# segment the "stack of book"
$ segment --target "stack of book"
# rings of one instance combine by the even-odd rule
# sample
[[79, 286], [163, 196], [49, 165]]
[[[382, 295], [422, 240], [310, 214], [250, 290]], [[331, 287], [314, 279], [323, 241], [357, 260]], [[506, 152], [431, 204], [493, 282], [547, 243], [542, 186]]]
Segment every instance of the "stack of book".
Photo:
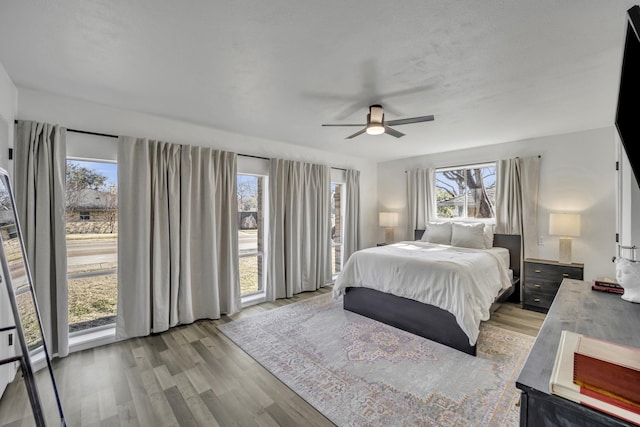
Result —
[[563, 330], [550, 382], [550, 388], [552, 393], [640, 426], [640, 349], [621, 345], [589, 337]]
[[592, 289], [597, 291], [614, 293], [619, 294], [624, 294], [624, 290], [614, 279], [606, 278], [599, 278], [592, 281]]

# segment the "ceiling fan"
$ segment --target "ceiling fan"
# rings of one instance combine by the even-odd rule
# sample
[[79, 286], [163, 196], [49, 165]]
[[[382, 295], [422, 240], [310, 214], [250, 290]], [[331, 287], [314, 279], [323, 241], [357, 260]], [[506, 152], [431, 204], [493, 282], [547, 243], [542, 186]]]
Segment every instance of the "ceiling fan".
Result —
[[378, 135], [384, 133], [391, 135], [397, 138], [399, 138], [406, 135], [390, 127], [393, 126], [430, 121], [434, 121], [434, 116], [432, 115], [409, 118], [386, 121], [384, 119], [384, 111], [382, 105], [371, 105], [369, 108], [369, 113], [367, 116], [367, 124], [322, 124], [323, 127], [354, 126], [365, 126], [360, 130], [344, 139], [351, 139], [364, 133], [371, 135]]

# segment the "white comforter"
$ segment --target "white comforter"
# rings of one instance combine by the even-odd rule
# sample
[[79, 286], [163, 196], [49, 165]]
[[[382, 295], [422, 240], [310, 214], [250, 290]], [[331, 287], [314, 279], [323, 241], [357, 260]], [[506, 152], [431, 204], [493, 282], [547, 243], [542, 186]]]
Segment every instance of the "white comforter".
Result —
[[453, 314], [462, 330], [468, 335], [470, 345], [475, 345], [479, 332], [480, 321], [489, 319], [491, 305], [501, 289], [506, 289], [511, 285], [503, 258], [490, 251], [446, 246], [417, 241], [406, 242], [357, 251], [349, 258], [334, 285], [333, 292], [335, 298], [343, 295], [346, 287], [365, 287], [439, 307]]

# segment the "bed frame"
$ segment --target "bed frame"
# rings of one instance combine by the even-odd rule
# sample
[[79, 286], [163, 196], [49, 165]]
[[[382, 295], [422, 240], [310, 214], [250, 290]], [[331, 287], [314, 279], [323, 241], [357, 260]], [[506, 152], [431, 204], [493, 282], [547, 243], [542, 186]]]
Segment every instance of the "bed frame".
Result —
[[[476, 356], [476, 345], [470, 346], [468, 337], [459, 326], [453, 314], [438, 307], [368, 288], [358, 287], [349, 287], [345, 289], [344, 302], [344, 309], [348, 310], [454, 348], [471, 355]], [[511, 287], [501, 293], [496, 299], [497, 304], [506, 300], [513, 294], [519, 301], [519, 282], [521, 267], [521, 237], [517, 235], [494, 234], [494, 247], [503, 247], [509, 249], [510, 257], [510, 264], [514, 274], [514, 279]], [[415, 230], [415, 240], [419, 240], [425, 230]]]

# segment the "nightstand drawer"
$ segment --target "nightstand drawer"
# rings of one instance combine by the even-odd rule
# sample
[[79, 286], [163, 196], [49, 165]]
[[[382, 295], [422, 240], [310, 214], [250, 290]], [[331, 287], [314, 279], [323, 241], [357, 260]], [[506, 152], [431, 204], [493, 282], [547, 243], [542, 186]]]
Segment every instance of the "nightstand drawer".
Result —
[[529, 262], [525, 262], [525, 276], [527, 280], [536, 280], [543, 279], [557, 282], [559, 286], [563, 279], [567, 278], [579, 280], [583, 279], [583, 267], [576, 267], [569, 265], [560, 265], [542, 264]]
[[553, 297], [557, 292], [561, 283], [544, 279], [531, 279], [527, 278], [524, 286], [525, 288], [525, 292], [532, 292], [542, 294], [551, 295], [553, 299]]
[[535, 311], [541, 311], [546, 312], [550, 307], [555, 297], [555, 293], [546, 293], [529, 290], [524, 292], [524, 306], [530, 308], [535, 309], [539, 309]]

